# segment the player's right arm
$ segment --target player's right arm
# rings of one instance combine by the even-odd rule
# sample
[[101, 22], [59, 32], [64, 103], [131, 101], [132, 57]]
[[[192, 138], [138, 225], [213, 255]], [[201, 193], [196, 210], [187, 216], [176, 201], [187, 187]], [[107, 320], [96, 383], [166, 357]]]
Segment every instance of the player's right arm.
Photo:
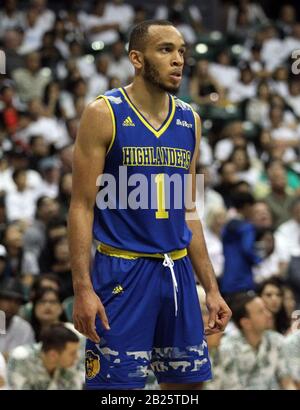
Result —
[[98, 190], [96, 183], [98, 176], [103, 173], [106, 153], [113, 134], [113, 127], [110, 112], [104, 100], [96, 100], [87, 106], [82, 116], [74, 148], [72, 194], [68, 219], [68, 235], [70, 251], [74, 293], [74, 302], [73, 317], [75, 328], [97, 344], [100, 340], [95, 328], [95, 319], [98, 314], [105, 328], [109, 330], [109, 323], [103, 305], [93, 289], [90, 276], [90, 260], [92, 241], [93, 210]]

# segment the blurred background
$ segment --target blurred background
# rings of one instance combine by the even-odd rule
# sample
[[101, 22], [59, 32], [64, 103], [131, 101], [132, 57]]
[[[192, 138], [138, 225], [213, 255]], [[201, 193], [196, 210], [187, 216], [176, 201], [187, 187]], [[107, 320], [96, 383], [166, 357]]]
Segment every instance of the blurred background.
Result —
[[[33, 0], [29, 1], [8, 0], [0, 2], [0, 48], [6, 54], [6, 72], [0, 75], [0, 309], [6, 314], [6, 334], [0, 334], [0, 388], [25, 389], [33, 388], [37, 370], [25, 363], [48, 340], [42, 331], [60, 321], [72, 328], [72, 311], [73, 295], [68, 244], [66, 236], [67, 217], [72, 185], [72, 153], [80, 118], [85, 105], [107, 90], [128, 84], [134, 74], [126, 53], [128, 38], [132, 26], [148, 18], [168, 19], [181, 31], [188, 46], [183, 81], [178, 97], [191, 104], [202, 118], [202, 137], [197, 172], [205, 175], [205, 206], [202, 219], [209, 253], [224, 297], [234, 307], [238, 299], [234, 320], [223, 337], [208, 338], [216, 377], [206, 388], [260, 388], [251, 384], [252, 378], [261, 378], [260, 369], [267, 368], [271, 360], [280, 363], [263, 374], [262, 388], [287, 388], [282, 379], [289, 376], [299, 388], [300, 376], [300, 338], [297, 329], [300, 305], [300, 88], [299, 63], [291, 57], [294, 50], [300, 50], [300, 10], [296, 0], [277, 3], [270, 0], [254, 2], [248, 0], [226, 1], [153, 0], [144, 4], [138, 1]], [[227, 364], [222, 362], [222, 352], [230, 357], [236, 343], [248, 344], [248, 327], [241, 319], [250, 315], [247, 309], [241, 314], [241, 307], [252, 303], [251, 291], [258, 293], [267, 310], [263, 331], [272, 330], [276, 340], [272, 360], [267, 352], [253, 355], [253, 365], [239, 364], [243, 377], [231, 385], [224, 383], [231, 373], [234, 360]], [[71, 373], [55, 384], [51, 374], [43, 372], [44, 361], [40, 363], [41, 378], [45, 377], [43, 388], [66, 389], [83, 385], [83, 339], [78, 335], [80, 341], [79, 354], [81, 362], [76, 359], [66, 368]], [[238, 334], [245, 339], [226, 344], [226, 336], [233, 338]], [[205, 319], [204, 293], [199, 286], [199, 293]], [[147, 388], [156, 388], [154, 378], [150, 376]]]

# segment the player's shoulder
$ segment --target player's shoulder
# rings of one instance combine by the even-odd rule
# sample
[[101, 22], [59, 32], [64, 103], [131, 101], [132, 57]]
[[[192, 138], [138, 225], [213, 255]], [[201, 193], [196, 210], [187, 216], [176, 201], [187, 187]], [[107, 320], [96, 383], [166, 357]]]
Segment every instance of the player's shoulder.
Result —
[[100, 144], [104, 143], [108, 146], [114, 133], [114, 121], [112, 115], [111, 108], [105, 99], [96, 99], [88, 104], [85, 108], [81, 118], [80, 124], [79, 137], [79, 141], [83, 141], [86, 146], [88, 141], [92, 144]]
[[84, 110], [81, 120], [82, 123], [88, 126], [88, 128], [93, 127], [93, 125], [97, 127], [101, 124], [101, 129], [105, 124], [109, 124], [111, 120], [111, 110], [107, 103], [104, 99], [96, 99], [87, 104]]
[[111, 89], [113, 90], [109, 90], [103, 94], [100, 94], [96, 99], [92, 101], [87, 105], [86, 109], [88, 112], [95, 113], [110, 114], [109, 106], [117, 105], [122, 104], [123, 100], [118, 89]]
[[120, 90], [121, 89], [115, 88], [105, 92], [104, 94], [100, 94], [96, 99], [96, 101], [100, 100], [104, 101], [109, 102], [109, 104], [116, 106], [123, 104], [124, 101], [123, 96]]

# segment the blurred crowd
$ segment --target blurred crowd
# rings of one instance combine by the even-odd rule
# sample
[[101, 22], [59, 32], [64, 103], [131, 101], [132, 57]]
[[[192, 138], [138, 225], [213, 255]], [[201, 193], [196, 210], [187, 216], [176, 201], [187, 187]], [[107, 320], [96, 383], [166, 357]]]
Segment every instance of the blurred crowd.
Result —
[[[133, 25], [149, 18], [169, 19], [181, 31], [188, 46], [182, 86], [177, 96], [192, 105], [202, 118], [202, 137], [197, 172], [204, 175], [204, 209], [198, 204], [208, 249], [223, 295], [233, 309], [233, 320], [223, 337], [208, 337], [214, 368], [215, 379], [207, 388], [233, 389], [262, 388], [271, 389], [300, 387], [300, 339], [298, 325], [300, 315], [300, 282], [300, 76], [292, 52], [300, 49], [300, 20], [295, 7], [289, 4], [282, 5], [277, 18], [271, 20], [260, 4], [246, 0], [220, 2], [225, 23], [221, 31], [208, 31], [202, 12], [201, 1], [170, 0], [165, 4], [134, 5], [123, 0], [65, 1], [59, 6], [54, 2], [43, 0], [20, 1], [4, 0], [0, 9], [0, 47], [6, 54], [6, 73], [0, 75], [0, 310], [6, 314], [6, 334], [0, 334], [0, 389], [82, 389], [84, 377], [83, 361], [84, 339], [74, 329], [72, 322], [73, 295], [67, 234], [67, 217], [72, 185], [72, 153], [80, 118], [85, 105], [107, 90], [129, 84], [134, 73], [126, 53], [129, 32]], [[199, 292], [205, 318], [202, 289]]]

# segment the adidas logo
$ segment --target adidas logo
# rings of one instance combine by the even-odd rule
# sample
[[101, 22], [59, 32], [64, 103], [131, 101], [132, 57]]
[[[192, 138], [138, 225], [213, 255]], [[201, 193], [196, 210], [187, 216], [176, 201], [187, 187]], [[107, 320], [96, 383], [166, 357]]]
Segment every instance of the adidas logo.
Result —
[[135, 125], [132, 120], [131, 117], [128, 116], [128, 117], [124, 120], [122, 125], [125, 126], [135, 126]]
[[123, 289], [121, 285], [116, 286], [113, 290], [112, 293], [113, 294], [115, 295], [123, 292]]

